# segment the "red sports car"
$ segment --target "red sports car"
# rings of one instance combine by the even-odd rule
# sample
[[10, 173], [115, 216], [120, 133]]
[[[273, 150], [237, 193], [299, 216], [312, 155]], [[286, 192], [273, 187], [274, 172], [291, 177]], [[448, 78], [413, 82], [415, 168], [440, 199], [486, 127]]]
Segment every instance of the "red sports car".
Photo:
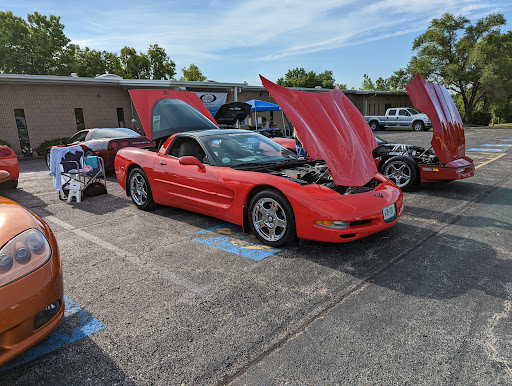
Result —
[[[433, 138], [429, 149], [412, 145], [392, 143], [377, 137], [377, 146], [372, 152], [375, 163], [379, 171], [403, 190], [409, 190], [423, 182], [432, 182], [449, 181], [471, 177], [476, 171], [472, 160], [465, 156], [465, 139], [460, 116], [452, 99], [445, 87], [428, 83], [419, 74], [406, 87], [414, 106], [426, 112], [433, 124]], [[291, 150], [295, 151], [295, 140], [288, 138], [273, 138], [276, 142]], [[304, 140], [304, 147], [309, 151], [310, 144]]]
[[[1, 226], [0, 239], [0, 366], [45, 338], [58, 326], [64, 315], [63, 283], [60, 257], [56, 241], [51, 230], [44, 221], [20, 205], [6, 198], [0, 197], [0, 222]], [[0, 182], [9, 178], [8, 172], [0, 171]]]
[[[124, 128], [96, 128], [79, 131], [75, 134], [64, 143], [57, 146], [67, 146], [79, 144], [84, 150], [85, 156], [93, 155], [102, 157], [105, 165], [106, 169], [113, 169], [114, 161], [117, 151], [124, 147], [148, 147], [155, 146], [155, 142], [151, 141], [130, 129]], [[50, 168], [50, 153], [51, 147], [49, 147], [45, 153], [47, 167]]]
[[[131, 148], [121, 149], [116, 156], [115, 170], [118, 181], [139, 209], [150, 209], [155, 203], [177, 207], [201, 213], [240, 225], [246, 230], [252, 230], [263, 243], [272, 246], [283, 246], [298, 237], [307, 239], [330, 242], [345, 242], [355, 240], [393, 226], [403, 212], [402, 192], [378, 172], [370, 155], [376, 140], [364, 119], [339, 89], [325, 95], [302, 93], [307, 96], [306, 107], [314, 110], [315, 114], [306, 111], [300, 122], [307, 122], [308, 126], [294, 125], [305, 138], [313, 130], [324, 130], [325, 136], [318, 141], [318, 146], [337, 156], [322, 155], [326, 161], [301, 158], [261, 134], [237, 129], [219, 130], [213, 118], [197, 96], [189, 92], [158, 90], [131, 90], [130, 93], [148, 139], [167, 138], [158, 152]], [[308, 116], [317, 116], [327, 110], [334, 110], [342, 115], [338, 118], [349, 117], [352, 124], [342, 130], [338, 121], [327, 119], [331, 125], [317, 125], [317, 119], [308, 121]], [[343, 159], [339, 160], [338, 146], [344, 146]], [[277, 85], [269, 87], [267, 80], [265, 85], [273, 95]], [[291, 120], [297, 118], [291, 111], [284, 110]], [[366, 133], [355, 136], [355, 126]]]
[[0, 184], [0, 188], [16, 188], [18, 184], [19, 172], [19, 166], [17, 157], [12, 149], [7, 146], [0, 145], [0, 171], [3, 170], [9, 172], [9, 177], [7, 180]]

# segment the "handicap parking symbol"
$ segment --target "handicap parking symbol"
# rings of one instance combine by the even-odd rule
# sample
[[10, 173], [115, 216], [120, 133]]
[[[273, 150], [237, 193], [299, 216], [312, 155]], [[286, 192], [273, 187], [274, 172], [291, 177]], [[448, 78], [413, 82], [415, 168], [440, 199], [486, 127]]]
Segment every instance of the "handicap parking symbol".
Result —
[[199, 232], [191, 236], [194, 241], [245, 257], [250, 259], [259, 261], [280, 251], [281, 249], [271, 247], [263, 244], [252, 234], [244, 234], [241, 227], [233, 224], [226, 223]]

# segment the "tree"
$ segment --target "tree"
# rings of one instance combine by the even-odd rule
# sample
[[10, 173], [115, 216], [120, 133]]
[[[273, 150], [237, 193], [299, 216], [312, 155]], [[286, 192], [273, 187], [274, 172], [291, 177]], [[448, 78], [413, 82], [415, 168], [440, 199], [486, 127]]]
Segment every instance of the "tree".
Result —
[[198, 66], [194, 64], [189, 64], [191, 65], [187, 68], [183, 67], [182, 70], [182, 74], [183, 74], [180, 80], [185, 81], [205, 81], [207, 78], [202, 73], [198, 67]]
[[10, 12], [0, 12], [0, 71], [11, 73], [39, 74], [52, 75], [57, 74], [60, 69], [59, 61], [69, 40], [64, 34], [63, 30], [64, 26], [60, 22], [60, 17], [52, 15], [48, 17], [36, 12], [27, 16], [27, 20], [15, 16]]
[[320, 82], [321, 82], [320, 86], [323, 88], [329, 88], [334, 89], [335, 85], [335, 80], [333, 76], [333, 72], [327, 70], [322, 73], [318, 74], [316, 78]]
[[319, 86], [325, 88], [334, 88], [335, 82], [332, 71], [327, 70], [319, 74], [312, 71], [306, 72], [305, 68], [298, 68], [290, 70], [285, 74], [284, 78], [282, 77], [277, 80], [277, 84], [286, 87], [296, 87], [313, 88]]
[[[510, 34], [502, 34], [500, 28], [507, 23], [502, 13], [491, 14], [478, 20], [473, 24], [465, 17], [452, 15], [447, 13], [438, 19], [433, 19], [427, 31], [416, 38], [413, 43], [413, 48], [416, 52], [405, 69], [397, 70], [389, 80], [393, 88], [400, 87], [412, 79], [417, 72], [428, 80], [439, 84], [444, 83], [449, 90], [461, 96], [464, 107], [466, 123], [470, 123], [476, 107], [488, 104], [493, 97], [495, 81], [508, 82], [501, 72], [493, 72], [505, 62], [510, 64], [510, 50], [506, 50], [510, 43]], [[505, 52], [499, 51], [505, 48]]]
[[123, 77], [127, 79], [149, 79], [151, 75], [151, 64], [148, 55], [142, 53], [139, 55], [134, 48], [128, 47], [126, 46], [121, 49], [120, 59], [123, 71]]
[[155, 44], [156, 45], [150, 45], [148, 51], [148, 55], [151, 67], [151, 79], [172, 79], [176, 73], [175, 68], [175, 63], [171, 60], [169, 58], [164, 49]]
[[388, 79], [384, 79], [381, 77], [378, 78], [374, 84], [370, 77], [366, 74], [363, 75], [364, 79], [362, 85], [362, 90], [375, 91], [392, 91], [391, 88], [391, 83], [389, 77]]
[[373, 91], [375, 90], [375, 86], [373, 82], [370, 77], [366, 74], [364, 74], [363, 77], [364, 79], [362, 83], [362, 90], [366, 90]]

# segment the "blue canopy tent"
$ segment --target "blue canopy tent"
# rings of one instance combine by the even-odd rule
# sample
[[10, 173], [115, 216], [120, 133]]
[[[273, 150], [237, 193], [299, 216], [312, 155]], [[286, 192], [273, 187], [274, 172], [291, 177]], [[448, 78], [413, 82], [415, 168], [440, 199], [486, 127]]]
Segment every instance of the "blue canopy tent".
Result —
[[[258, 129], [257, 124], [257, 112], [272, 111], [280, 111], [282, 112], [282, 110], [279, 105], [278, 105], [264, 101], [255, 99], [244, 102], [252, 106], [251, 111], [249, 112], [254, 113], [255, 125], [256, 130]], [[286, 129], [285, 126], [284, 113], [282, 113], [283, 120], [283, 131], [284, 133]]]

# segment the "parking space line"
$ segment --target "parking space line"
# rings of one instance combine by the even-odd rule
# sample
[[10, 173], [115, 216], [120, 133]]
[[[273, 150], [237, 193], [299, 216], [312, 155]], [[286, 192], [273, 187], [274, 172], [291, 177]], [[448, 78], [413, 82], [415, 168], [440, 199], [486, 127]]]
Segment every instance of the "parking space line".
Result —
[[245, 257], [250, 259], [258, 261], [270, 256], [280, 251], [280, 249], [274, 248], [263, 244], [257, 240], [253, 234], [247, 235], [244, 234], [241, 227], [233, 224], [225, 223], [196, 233], [191, 237], [194, 241]]
[[[0, 368], [1, 373], [29, 362], [69, 344], [82, 339], [107, 327], [101, 322], [92, 316], [88, 311], [81, 309], [81, 307], [65, 295], [64, 297], [65, 305], [65, 315], [59, 327], [47, 338], [27, 351], [6, 364]], [[69, 327], [77, 323], [78, 321], [78, 326], [74, 327]]]
[[498, 159], [506, 155], [506, 153], [502, 154], [501, 154], [490, 160], [479, 165], [474, 168], [477, 169], [490, 163], [497, 160]]
[[53, 216], [46, 216], [45, 219], [58, 225], [65, 229], [74, 233], [84, 239], [86, 239], [104, 248], [113, 252], [117, 255], [140, 267], [158, 275], [202, 296], [206, 295], [207, 291], [194, 283], [186, 279], [180, 277], [155, 264], [141, 260], [138, 256], [131, 254], [116, 246], [80, 229], [78, 229], [72, 225], [65, 222]]
[[509, 149], [499, 148], [500, 149], [492, 148], [469, 148], [471, 149], [467, 149], [466, 152], [487, 152], [496, 153], [501, 152], [505, 152]]

